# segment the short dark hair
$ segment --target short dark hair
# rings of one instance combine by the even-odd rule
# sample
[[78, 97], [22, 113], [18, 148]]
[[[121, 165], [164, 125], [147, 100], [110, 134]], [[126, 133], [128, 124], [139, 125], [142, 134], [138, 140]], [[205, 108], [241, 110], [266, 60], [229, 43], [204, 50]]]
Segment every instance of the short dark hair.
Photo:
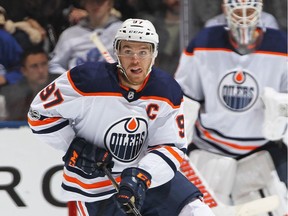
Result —
[[34, 47], [32, 47], [28, 49], [25, 49], [21, 55], [20, 62], [21, 66], [25, 66], [25, 64], [26, 60], [29, 55], [39, 54], [43, 54], [47, 56], [47, 60], [49, 58], [48, 54], [42, 47], [36, 46]]

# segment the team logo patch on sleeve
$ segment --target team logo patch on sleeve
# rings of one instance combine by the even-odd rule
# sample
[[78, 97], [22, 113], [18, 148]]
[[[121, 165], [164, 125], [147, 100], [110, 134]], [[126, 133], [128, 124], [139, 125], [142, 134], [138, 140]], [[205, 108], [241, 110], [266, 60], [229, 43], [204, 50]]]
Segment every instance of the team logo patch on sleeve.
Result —
[[147, 137], [148, 131], [148, 125], [146, 120], [142, 118], [136, 117], [130, 117], [121, 120], [112, 125], [107, 131], [105, 135], [105, 145], [116, 159], [123, 162], [130, 162], [136, 159], [139, 155]]
[[235, 111], [239, 111], [239, 112], [247, 110], [253, 106], [257, 99], [259, 95], [259, 88], [255, 78], [249, 73], [244, 71], [232, 71], [224, 76], [221, 81], [219, 85], [218, 93], [220, 100], [224, 106], [231, 110]]

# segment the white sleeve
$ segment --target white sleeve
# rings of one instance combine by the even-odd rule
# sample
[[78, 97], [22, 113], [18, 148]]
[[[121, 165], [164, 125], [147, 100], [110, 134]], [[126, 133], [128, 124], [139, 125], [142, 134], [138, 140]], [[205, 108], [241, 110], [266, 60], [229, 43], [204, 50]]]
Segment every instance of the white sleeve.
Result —
[[182, 162], [186, 148], [187, 148], [186, 139], [184, 131], [183, 103], [182, 101], [180, 109], [179, 107], [170, 112], [167, 116], [163, 116], [157, 119], [155, 123], [150, 127], [149, 132], [149, 137], [147, 141], [150, 148], [148, 154], [139, 162], [138, 167], [145, 170], [151, 174], [152, 178], [151, 184], [151, 188], [156, 187], [165, 183], [172, 179], [179, 168]]
[[[61, 150], [66, 151], [74, 137], [75, 133], [71, 124], [70, 118], [61, 114], [61, 110], [65, 109], [68, 111], [72, 107], [79, 110], [82, 107], [75, 107], [76, 105], [70, 106], [71, 102], [80, 96], [72, 89], [69, 83], [67, 76], [68, 73], [64, 73], [58, 78], [38, 93], [31, 104], [30, 109], [28, 115], [28, 121], [29, 125], [32, 130], [33, 134], [44, 142], [48, 144], [57, 149]], [[81, 104], [77, 105], [81, 106]]]
[[199, 60], [196, 58], [194, 53], [189, 53], [186, 51], [184, 51], [181, 56], [180, 60], [175, 76], [176, 81], [179, 83], [184, 93], [184, 95], [192, 99], [199, 101], [203, 100], [204, 96], [202, 88], [202, 85], [198, 68]]

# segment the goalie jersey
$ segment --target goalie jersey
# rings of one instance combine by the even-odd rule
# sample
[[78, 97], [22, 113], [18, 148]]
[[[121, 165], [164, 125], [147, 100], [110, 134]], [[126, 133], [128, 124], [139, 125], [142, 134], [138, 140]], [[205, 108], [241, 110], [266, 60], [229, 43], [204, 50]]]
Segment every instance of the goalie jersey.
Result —
[[[142, 88], [136, 91], [120, 85], [118, 77], [116, 64], [99, 62], [97, 63], [88, 63], [78, 66], [63, 74], [39, 93], [32, 102], [28, 117], [28, 121], [33, 133], [43, 141], [58, 149], [66, 150], [75, 136], [84, 138], [89, 142], [106, 149], [113, 155], [114, 166], [111, 172], [118, 183], [120, 180], [120, 172], [127, 167], [139, 167], [150, 173], [152, 177], [151, 188], [161, 185], [171, 180], [179, 167], [186, 150], [186, 139], [184, 133], [184, 122], [182, 102], [183, 94], [179, 84], [167, 73], [153, 68]], [[62, 186], [65, 200], [76, 200], [91, 202], [108, 198], [117, 192], [107, 177], [101, 177], [93, 178], [75, 167], [64, 167], [63, 181]]]
[[183, 91], [186, 96], [205, 105], [200, 111], [193, 135], [193, 143], [200, 148], [210, 151], [234, 157], [248, 153], [268, 142], [263, 136], [262, 131], [264, 116], [264, 107], [261, 97], [264, 87], [270, 87], [274, 89], [278, 92], [288, 92], [287, 49], [287, 35], [278, 30], [268, 29], [264, 33], [261, 45], [255, 52], [245, 55], [241, 55], [235, 52], [229, 41], [228, 33], [223, 26], [215, 26], [217, 27], [204, 28], [190, 43], [182, 54], [175, 76]]

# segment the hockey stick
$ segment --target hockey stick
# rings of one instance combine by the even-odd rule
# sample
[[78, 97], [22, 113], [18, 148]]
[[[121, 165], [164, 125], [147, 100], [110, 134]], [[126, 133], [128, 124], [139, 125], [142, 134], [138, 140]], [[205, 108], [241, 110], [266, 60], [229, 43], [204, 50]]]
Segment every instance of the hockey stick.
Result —
[[189, 180], [204, 194], [204, 201], [212, 210], [216, 216], [251, 216], [263, 213], [267, 213], [267, 212], [275, 209], [279, 206], [280, 202], [278, 196], [276, 195], [271, 196], [259, 199], [253, 201], [238, 205], [230, 206], [231, 205], [226, 205], [218, 201], [213, 194], [213, 193], [197, 169], [192, 163], [187, 156], [184, 160], [181, 165], [181, 171], [186, 177]]
[[[107, 168], [108, 167], [104, 166], [102, 168], [105, 173], [109, 179], [110, 180], [117, 191], [118, 193], [119, 191], [119, 186], [118, 184], [110, 172]], [[128, 206], [131, 210], [135, 216], [142, 216], [138, 209], [135, 206], [130, 200], [128, 203]]]
[[106, 48], [101, 41], [98, 35], [96, 34], [98, 33], [93, 33], [90, 38], [91, 40], [95, 45], [101, 53], [101, 54], [108, 63], [115, 63], [115, 61]]

